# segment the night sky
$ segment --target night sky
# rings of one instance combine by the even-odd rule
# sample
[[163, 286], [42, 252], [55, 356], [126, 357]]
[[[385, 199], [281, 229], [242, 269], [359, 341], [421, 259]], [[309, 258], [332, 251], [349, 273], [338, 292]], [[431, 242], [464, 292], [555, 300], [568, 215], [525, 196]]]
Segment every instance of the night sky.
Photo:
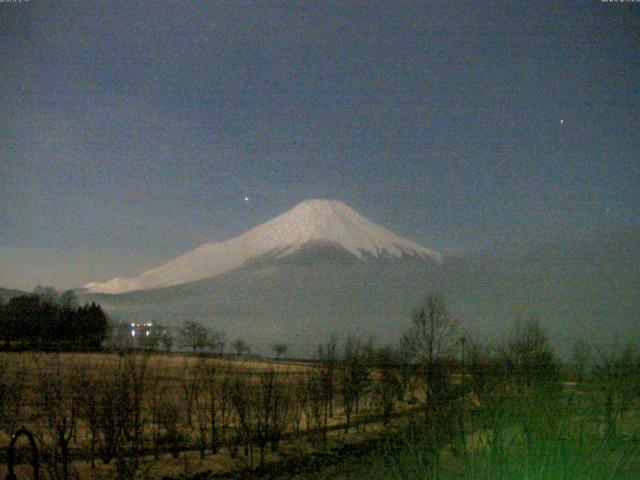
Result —
[[404, 236], [445, 252], [469, 252], [500, 241], [569, 239], [637, 227], [640, 198], [640, 4], [586, 2], [372, 2], [331, 4], [327, 2], [48, 2], [35, 0], [0, 5], [0, 286], [30, 289], [39, 282], [65, 288], [119, 276], [133, 275], [204, 243], [230, 238], [310, 198], [340, 199], [366, 216]]

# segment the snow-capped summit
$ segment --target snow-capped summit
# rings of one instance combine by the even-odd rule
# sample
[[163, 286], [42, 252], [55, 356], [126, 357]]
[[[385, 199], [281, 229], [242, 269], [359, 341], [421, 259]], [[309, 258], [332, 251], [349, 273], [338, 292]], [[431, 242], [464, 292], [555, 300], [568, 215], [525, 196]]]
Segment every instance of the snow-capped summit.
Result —
[[404, 238], [370, 221], [340, 201], [315, 199], [302, 202], [291, 210], [228, 241], [204, 244], [189, 252], [156, 268], [130, 279], [116, 278], [104, 283], [94, 282], [84, 286], [91, 293], [116, 293], [165, 287], [192, 282], [229, 272], [263, 256], [273, 256], [277, 259], [285, 257], [315, 244], [329, 245], [341, 248], [358, 258], [362, 258], [366, 254], [374, 257], [385, 256], [398, 258], [407, 255], [431, 259], [441, 263], [442, 255]]

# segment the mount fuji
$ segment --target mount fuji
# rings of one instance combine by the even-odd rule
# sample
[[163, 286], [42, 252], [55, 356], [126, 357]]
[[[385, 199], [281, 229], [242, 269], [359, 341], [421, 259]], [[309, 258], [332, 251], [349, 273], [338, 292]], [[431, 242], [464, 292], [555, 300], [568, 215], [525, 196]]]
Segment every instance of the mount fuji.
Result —
[[439, 264], [444, 260], [441, 254], [397, 235], [391, 231], [374, 223], [340, 201], [324, 200], [309, 200], [301, 203], [291, 210], [228, 241], [205, 244], [173, 260], [133, 278], [116, 278], [103, 283], [95, 282], [85, 285], [86, 292], [114, 294], [136, 291], [162, 288], [189, 283], [225, 274], [250, 265], [288, 261], [320, 254], [325, 257], [349, 259], [414, 257], [418, 259], [429, 259]]
[[313, 355], [319, 342], [331, 335], [373, 336], [381, 343], [395, 342], [410, 324], [412, 313], [429, 291], [444, 293], [454, 314], [470, 334], [481, 339], [499, 339], [507, 333], [515, 319], [535, 312], [542, 320], [556, 346], [567, 345], [578, 333], [596, 341], [607, 338], [607, 332], [640, 335], [637, 319], [640, 315], [640, 271], [640, 232], [618, 233], [597, 238], [556, 244], [525, 245], [509, 242], [494, 250], [448, 257], [403, 238], [367, 219], [339, 201], [307, 200], [289, 211], [231, 240], [207, 244], [136, 277], [89, 284], [77, 292], [80, 302], [98, 302], [114, 320], [126, 322], [157, 322], [173, 328], [189, 319], [226, 332], [229, 338], [241, 338], [252, 345], [253, 351], [267, 353], [274, 342], [289, 343], [291, 355]]

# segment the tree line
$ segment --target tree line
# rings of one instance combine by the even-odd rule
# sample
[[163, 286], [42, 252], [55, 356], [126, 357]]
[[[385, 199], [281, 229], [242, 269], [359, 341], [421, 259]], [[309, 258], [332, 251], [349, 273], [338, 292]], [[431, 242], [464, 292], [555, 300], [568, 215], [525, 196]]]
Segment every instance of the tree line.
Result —
[[5, 304], [0, 302], [0, 348], [10, 350], [99, 350], [108, 333], [108, 321], [107, 316], [100, 306], [94, 303], [79, 305], [73, 291], [67, 291], [61, 294], [49, 287], [36, 287], [33, 293], [12, 298]]
[[[158, 322], [153, 322], [140, 324], [125, 322], [112, 322], [106, 344], [107, 347], [119, 350], [138, 350], [150, 352], [168, 352], [176, 347], [184, 349], [195, 354], [209, 354], [220, 357], [227, 353], [229, 349], [238, 356], [251, 354], [251, 348], [241, 337], [230, 342], [228, 337], [224, 331], [211, 328], [196, 320], [184, 320], [180, 326], [174, 329], [168, 327]], [[272, 348], [278, 357], [287, 351], [287, 345], [279, 343]], [[132, 335], [133, 331], [137, 331], [137, 335]]]

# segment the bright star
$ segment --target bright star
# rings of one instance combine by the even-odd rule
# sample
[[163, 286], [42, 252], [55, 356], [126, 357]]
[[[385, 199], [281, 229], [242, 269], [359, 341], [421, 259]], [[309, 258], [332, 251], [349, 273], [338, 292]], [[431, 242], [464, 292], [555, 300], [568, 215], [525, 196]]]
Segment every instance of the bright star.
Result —
[[246, 195], [244, 198], [245, 203], [246, 202], [250, 201], [249, 200], [249, 199]]
[[563, 125], [564, 123], [564, 119], [561, 119], [560, 121], [560, 125]]

